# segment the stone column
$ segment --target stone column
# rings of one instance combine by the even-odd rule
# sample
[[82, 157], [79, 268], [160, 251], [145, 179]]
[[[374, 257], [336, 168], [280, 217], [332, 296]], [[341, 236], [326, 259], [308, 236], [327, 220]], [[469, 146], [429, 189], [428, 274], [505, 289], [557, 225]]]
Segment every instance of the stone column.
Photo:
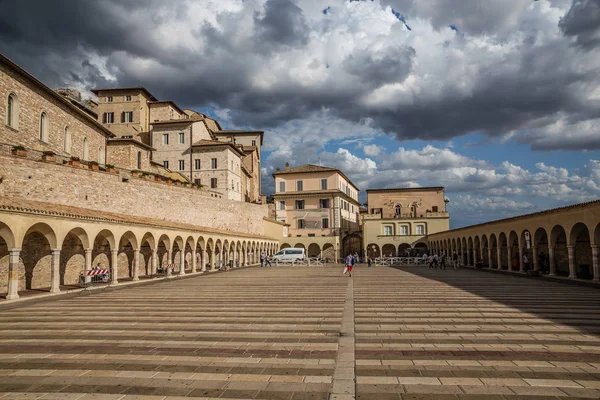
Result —
[[139, 266], [140, 250], [138, 249], [134, 249], [133, 269], [133, 281], [138, 281], [139, 279]]
[[206, 271], [207, 255], [206, 249], [202, 249], [201, 266], [201, 271]]
[[212, 256], [211, 265], [211, 271], [214, 271], [216, 268], [216, 261], [218, 253], [217, 251], [214, 251]]
[[192, 273], [195, 273], [197, 269], [197, 256], [196, 249], [193, 249], [192, 252]]
[[511, 246], [507, 246], [508, 267], [508, 270], [511, 271], [513, 270], [512, 257], [512, 250]]
[[501, 269], [501, 247], [497, 247], [497, 260], [498, 262], [497, 269]]
[[493, 261], [492, 256], [491, 249], [492, 248], [488, 247], [488, 268], [493, 268]]
[[524, 248], [523, 246], [519, 246], [519, 262], [518, 260], [519, 270], [520, 272], [524, 272], [524, 265], [523, 260], [524, 252]]
[[15, 249], [9, 249], [9, 270], [8, 293], [5, 299], [10, 300], [19, 298], [18, 292], [19, 286], [19, 274], [20, 254], [21, 248], [17, 248]]
[[599, 250], [600, 246], [596, 245], [591, 245], [592, 252], [593, 270], [593, 280], [596, 281], [600, 281], [600, 273], [599, 254]]
[[60, 292], [60, 257], [61, 249], [53, 249], [52, 252], [51, 280], [51, 284], [50, 293], [56, 293]]
[[118, 251], [117, 249], [113, 249], [112, 251], [111, 249], [111, 259], [112, 269], [111, 273], [112, 281], [114, 284], [118, 283]]
[[556, 276], [556, 267], [554, 253], [554, 248], [553, 246], [549, 246], [548, 248], [549, 258], [549, 275], [552, 276]]
[[532, 260], [531, 260], [533, 264], [533, 268], [535, 271], [539, 271], [539, 264], [537, 254], [537, 248], [534, 246], [532, 246], [532, 252], [531, 256]]
[[180, 253], [180, 264], [179, 275], [185, 275], [185, 251], [183, 248]]
[[[172, 264], [173, 264], [172, 254], [172, 250], [168, 250], [167, 255], [168, 253], [168, 258], [167, 267]], [[172, 274], [172, 268], [167, 268], [167, 276], [171, 276]]]
[[[92, 249], [85, 249], [85, 270], [86, 272], [91, 270], [92, 268]], [[86, 284], [91, 282], [91, 276], [90, 276], [85, 275], [85, 282]]]
[[151, 274], [154, 275], [157, 273], [158, 262], [158, 258], [157, 249], [153, 249], [152, 253], [151, 262]]
[[569, 271], [569, 278], [574, 279], [578, 276], [576, 276], [575, 261], [575, 247], [574, 245], [570, 245], [568, 246], [567, 247], [568, 251]]

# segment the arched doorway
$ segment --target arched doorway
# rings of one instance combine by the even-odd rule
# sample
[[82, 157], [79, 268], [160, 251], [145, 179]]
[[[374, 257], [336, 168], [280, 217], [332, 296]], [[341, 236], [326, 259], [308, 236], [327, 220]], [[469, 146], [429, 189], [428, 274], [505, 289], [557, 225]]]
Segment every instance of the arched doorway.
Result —
[[342, 251], [344, 255], [358, 253], [359, 257], [363, 257], [362, 241], [363, 241], [362, 237], [359, 233], [356, 233], [345, 236], [342, 241]]
[[307, 256], [312, 258], [319, 257], [320, 257], [321, 253], [321, 250], [319, 245], [315, 243], [313, 243], [309, 245], [307, 251]]
[[382, 248], [382, 256], [385, 257], [396, 257], [396, 248], [394, 244], [384, 244]]

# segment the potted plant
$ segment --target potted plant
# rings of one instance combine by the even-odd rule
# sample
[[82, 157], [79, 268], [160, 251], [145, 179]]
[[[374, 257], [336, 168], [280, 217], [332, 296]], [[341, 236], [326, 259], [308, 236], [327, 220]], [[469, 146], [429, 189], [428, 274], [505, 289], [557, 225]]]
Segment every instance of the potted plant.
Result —
[[168, 184], [172, 184], [173, 182], [174, 181], [170, 178], [166, 178], [167, 185]]
[[175, 186], [179, 186], [183, 183], [181, 181], [177, 180], [175, 180], [174, 183]]
[[106, 171], [109, 173], [116, 173], [115, 166], [111, 164], [106, 164], [105, 167], [106, 167]]
[[141, 177], [141, 171], [137, 170], [132, 170], [131, 173], [132, 177]]
[[154, 177], [151, 173], [147, 172], [143, 172], [142, 175], [146, 180], [153, 180], [154, 178]]
[[20, 157], [27, 157], [28, 153], [27, 149], [24, 146], [20, 145], [16, 145], [12, 147], [12, 154], [17, 156]]
[[42, 156], [42, 160], [46, 162], [56, 163], [56, 155], [54, 152], [50, 151], [44, 151]]
[[76, 167], [79, 167], [81, 165], [80, 158], [75, 156], [71, 156], [69, 163], [69, 165]]
[[155, 175], [154, 178], [155, 181], [158, 182], [162, 182], [163, 180], [163, 178], [159, 175]]
[[89, 169], [97, 171], [99, 170], [99, 163], [95, 161], [90, 161], [88, 165]]

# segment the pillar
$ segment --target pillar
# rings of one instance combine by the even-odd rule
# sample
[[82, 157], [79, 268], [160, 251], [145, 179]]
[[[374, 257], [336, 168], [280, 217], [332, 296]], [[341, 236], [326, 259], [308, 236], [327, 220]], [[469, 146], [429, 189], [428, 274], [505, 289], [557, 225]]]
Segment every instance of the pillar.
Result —
[[201, 266], [201, 271], [206, 271], [207, 255], [207, 253], [205, 249], [202, 249]]
[[519, 246], [519, 262], [518, 260], [519, 270], [520, 272], [524, 272], [524, 265], [523, 260], [524, 252], [524, 248], [523, 246]]
[[134, 249], [133, 269], [133, 281], [138, 281], [139, 279], [139, 266], [140, 250], [138, 249]]
[[196, 249], [193, 249], [192, 252], [192, 273], [195, 273], [197, 269], [197, 256]]
[[211, 265], [211, 270], [215, 271], [214, 270], [216, 269], [216, 263], [217, 255], [220, 254], [216, 251], [214, 251], [212, 256]]
[[9, 270], [8, 293], [5, 299], [10, 300], [19, 298], [18, 292], [19, 284], [19, 274], [20, 254], [21, 248], [15, 249], [9, 249]]
[[569, 278], [573, 279], [577, 278], [576, 274], [575, 263], [575, 245], [568, 245], [567, 247], [568, 251], [569, 271]]
[[[172, 253], [172, 249], [171, 249], [167, 251], [168, 257], [167, 267], [172, 264], [173, 264]], [[167, 268], [167, 276], [171, 276], [172, 274], [172, 270], [171, 268]]]
[[536, 246], [532, 246], [532, 252], [531, 259], [532, 257], [533, 268], [535, 271], [539, 271], [539, 262], [537, 254], [537, 250]]
[[[92, 268], [92, 249], [85, 249], [85, 267], [84, 269], [86, 272], [91, 270]], [[85, 278], [85, 282], [86, 284], [91, 282], [91, 277], [86, 275]]]
[[511, 246], [507, 245], [507, 250], [508, 266], [508, 270], [511, 271], [513, 270], [512, 257], [512, 250]]
[[152, 250], [151, 264], [151, 274], [154, 275], [156, 274], [158, 265], [158, 259], [157, 248], [156, 248]]
[[599, 250], [600, 246], [596, 245], [591, 245], [592, 252], [593, 270], [593, 280], [596, 281], [600, 281], [600, 273], [599, 254]]
[[549, 246], [548, 248], [549, 258], [549, 271], [550, 269], [549, 275], [551, 276], [555, 276], [556, 274], [556, 269], [554, 253], [554, 248], [553, 246]]
[[[480, 247], [480, 253], [479, 258], [482, 264], [484, 263], [484, 247]], [[489, 266], [488, 267], [489, 269]]]
[[111, 273], [112, 283], [116, 284], [117, 282], [118, 284], [118, 250], [116, 249], [112, 249], [111, 252], [111, 261], [112, 269]]
[[491, 249], [492, 248], [488, 247], [488, 268], [493, 268], [493, 261], [492, 256]]
[[50, 293], [56, 293], [60, 292], [60, 257], [61, 249], [53, 249], [52, 252], [51, 280], [51, 284]]
[[501, 264], [501, 247], [497, 247], [497, 259], [498, 263], [497, 265], [497, 269], [501, 269], [502, 265]]
[[185, 275], [185, 246], [180, 252], [180, 262], [179, 275]]

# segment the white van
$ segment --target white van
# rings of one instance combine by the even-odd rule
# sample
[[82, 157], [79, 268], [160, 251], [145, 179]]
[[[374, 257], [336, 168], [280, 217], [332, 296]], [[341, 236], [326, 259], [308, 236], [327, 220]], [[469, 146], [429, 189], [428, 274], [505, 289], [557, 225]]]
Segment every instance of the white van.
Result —
[[272, 258], [273, 262], [279, 261], [280, 262], [289, 262], [303, 260], [305, 259], [305, 248], [285, 248], [276, 253]]

